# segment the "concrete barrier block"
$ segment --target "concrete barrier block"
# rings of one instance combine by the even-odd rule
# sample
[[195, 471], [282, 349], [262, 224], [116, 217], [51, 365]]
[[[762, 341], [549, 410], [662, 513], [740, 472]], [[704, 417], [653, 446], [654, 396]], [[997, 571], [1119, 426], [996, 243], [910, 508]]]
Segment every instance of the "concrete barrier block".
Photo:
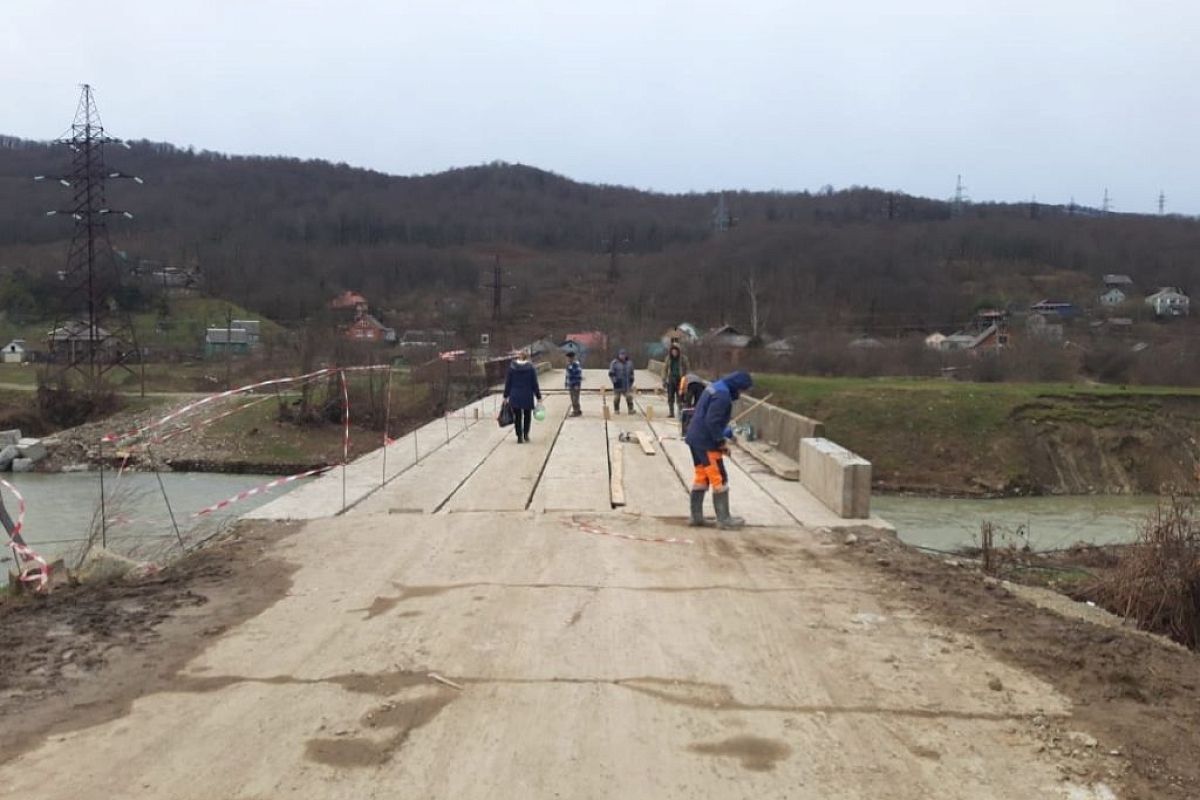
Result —
[[807, 489], [831, 510], [843, 518], [868, 518], [870, 513], [871, 467], [870, 462], [827, 439], [814, 437], [801, 440], [800, 467], [800, 481]]
[[34, 467], [34, 460], [27, 458], [15, 458], [11, 464], [12, 472], [17, 473], [32, 472]]
[[14, 446], [23, 438], [22, 433], [19, 429], [12, 429], [10, 430], [0, 431], [0, 448], [10, 446]]
[[9, 469], [13, 461], [20, 456], [20, 452], [15, 445], [8, 445], [0, 448], [0, 471], [4, 471]]
[[45, 457], [47, 453], [46, 447], [40, 439], [32, 438], [22, 438], [16, 445], [21, 457], [35, 461], [35, 462]]
[[769, 403], [756, 404], [754, 397], [742, 395], [735, 404], [734, 415], [740, 416], [740, 422], [748, 425], [754, 430], [754, 439], [767, 443], [789, 458], [798, 461], [800, 456], [800, 441], [805, 438], [824, 436], [824, 426], [820, 421], [780, 408]]

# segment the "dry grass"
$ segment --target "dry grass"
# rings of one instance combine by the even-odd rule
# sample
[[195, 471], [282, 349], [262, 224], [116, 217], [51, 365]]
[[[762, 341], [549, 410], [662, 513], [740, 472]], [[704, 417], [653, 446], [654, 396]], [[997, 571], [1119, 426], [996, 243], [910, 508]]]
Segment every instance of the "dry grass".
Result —
[[1142, 526], [1138, 540], [1124, 549], [1115, 568], [1099, 581], [1095, 589], [1096, 598], [1109, 609], [1134, 621], [1140, 628], [1166, 635], [1191, 649], [1200, 649], [1200, 521], [1197, 517], [1196, 498], [1172, 493], [1164, 498]]

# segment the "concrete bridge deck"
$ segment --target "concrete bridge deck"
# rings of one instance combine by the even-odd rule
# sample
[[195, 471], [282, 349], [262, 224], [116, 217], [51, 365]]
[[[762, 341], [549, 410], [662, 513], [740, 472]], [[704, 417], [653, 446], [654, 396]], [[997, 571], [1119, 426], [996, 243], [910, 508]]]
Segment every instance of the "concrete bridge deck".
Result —
[[[739, 460], [731, 468], [734, 507], [752, 526], [733, 534], [684, 524], [690, 463], [660, 400], [642, 396], [639, 414], [602, 418], [598, 394], [585, 397], [585, 417], [568, 419], [566, 394], [546, 391], [547, 420], [534, 425], [531, 444], [519, 445], [493, 422], [491, 398], [419, 431], [347, 470], [343, 514], [341, 476], [334, 473], [256, 511], [251, 517], [311, 520], [276, 550], [298, 566], [288, 595], [254, 618], [218, 636], [174, 677], [174, 690], [143, 696], [123, 718], [66, 734], [0, 768], [0, 786], [12, 797], [295, 798], [933, 798], [1065, 798], [1059, 771], [1019, 720], [1038, 714], [1066, 714], [1069, 702], [1047, 685], [930, 623], [913, 607], [886, 599], [882, 578], [837, 557], [815, 528], [839, 521], [791, 484]], [[637, 443], [619, 443], [625, 506], [612, 508], [609, 444], [625, 430], [654, 432], [655, 455], [645, 455]], [[995, 676], [1006, 691], [991, 691], [981, 675]], [[557, 391], [562, 376], [550, 373], [542, 385]]]

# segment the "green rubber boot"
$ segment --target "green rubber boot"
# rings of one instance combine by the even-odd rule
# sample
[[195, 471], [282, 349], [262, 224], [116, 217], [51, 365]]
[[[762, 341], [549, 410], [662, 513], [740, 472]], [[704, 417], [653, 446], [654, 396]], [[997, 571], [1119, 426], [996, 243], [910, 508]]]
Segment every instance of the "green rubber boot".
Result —
[[690, 516], [689, 525], [697, 527], [706, 525], [704, 517], [703, 510], [704, 499], [707, 492], [704, 489], [698, 490], [693, 489], [690, 494]]
[[730, 514], [729, 496], [728, 490], [723, 492], [714, 492], [713, 499], [717, 517], [717, 521], [718, 527], [724, 530], [734, 530], [742, 528], [745, 523], [744, 519], [740, 517], [735, 517]]

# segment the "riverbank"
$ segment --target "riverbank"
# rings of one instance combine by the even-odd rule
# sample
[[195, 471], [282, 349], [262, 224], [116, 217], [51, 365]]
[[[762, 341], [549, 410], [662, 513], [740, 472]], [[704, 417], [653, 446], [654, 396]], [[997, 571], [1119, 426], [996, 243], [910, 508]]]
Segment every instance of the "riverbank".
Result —
[[[158, 397], [136, 402], [127, 401], [123, 409], [100, 420], [52, 433], [46, 437], [48, 456], [36, 465], [36, 471], [51, 473], [108, 467], [137, 471], [151, 469], [196, 472], [285, 475], [341, 463], [347, 454], [351, 460], [380, 446], [384, 441], [382, 400], [352, 409], [348, 442], [339, 405], [331, 411], [314, 412], [299, 420], [299, 393], [286, 393], [241, 395], [214, 401], [168, 425], [154, 430], [153, 436], [131, 436], [129, 432], [144, 430], [181, 407], [193, 404], [204, 395], [181, 398]], [[388, 426], [392, 438], [428, 421], [431, 413], [428, 387], [397, 379], [393, 388]]]
[[1164, 485], [1194, 486], [1200, 457], [1200, 391], [1185, 388], [1055, 384], [975, 383], [943, 380], [822, 378], [766, 374], [756, 376], [756, 394], [773, 393], [772, 403], [824, 421], [828, 437], [869, 459], [874, 467], [874, 489], [881, 492], [954, 497], [1006, 497], [1049, 494], [1157, 494]]

